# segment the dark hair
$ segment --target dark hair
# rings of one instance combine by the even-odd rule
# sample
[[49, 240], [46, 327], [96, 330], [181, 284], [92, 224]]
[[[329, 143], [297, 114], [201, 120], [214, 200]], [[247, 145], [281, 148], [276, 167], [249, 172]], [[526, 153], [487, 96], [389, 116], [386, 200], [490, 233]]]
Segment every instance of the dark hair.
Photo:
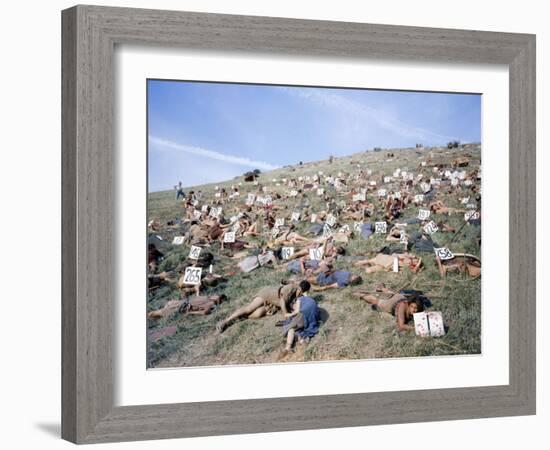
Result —
[[411, 305], [413, 303], [415, 303], [417, 307], [417, 312], [421, 312], [424, 311], [424, 303], [420, 297], [416, 296], [410, 301]]
[[311, 284], [306, 280], [302, 280], [299, 284], [299, 288], [300, 288], [302, 292], [308, 292], [311, 288]]
[[422, 312], [424, 309], [424, 302], [422, 297], [421, 291], [411, 290], [412, 292], [406, 296], [409, 304], [416, 304], [417, 308], [417, 312]]
[[340, 246], [336, 247], [336, 254], [340, 255], [344, 255], [346, 254], [346, 250], [343, 246]]

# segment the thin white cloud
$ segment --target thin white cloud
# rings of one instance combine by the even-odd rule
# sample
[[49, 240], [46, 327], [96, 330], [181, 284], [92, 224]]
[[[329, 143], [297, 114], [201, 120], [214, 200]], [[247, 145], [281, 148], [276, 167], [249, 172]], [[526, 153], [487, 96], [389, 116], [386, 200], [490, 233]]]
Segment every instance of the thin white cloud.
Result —
[[359, 102], [350, 99], [332, 92], [308, 88], [301, 89], [282, 87], [280, 88], [292, 95], [299, 97], [323, 106], [330, 107], [337, 110], [342, 114], [346, 114], [354, 118], [368, 123], [372, 123], [396, 135], [406, 138], [436, 143], [441, 143], [456, 139], [455, 137], [442, 135], [419, 127], [412, 126], [387, 113]]
[[204, 157], [233, 164], [244, 166], [257, 169], [268, 170], [272, 170], [278, 167], [263, 161], [256, 161], [248, 158], [229, 155], [199, 147], [180, 144], [154, 136], [150, 136], [149, 139], [150, 144], [153, 144], [164, 149], [174, 150]]

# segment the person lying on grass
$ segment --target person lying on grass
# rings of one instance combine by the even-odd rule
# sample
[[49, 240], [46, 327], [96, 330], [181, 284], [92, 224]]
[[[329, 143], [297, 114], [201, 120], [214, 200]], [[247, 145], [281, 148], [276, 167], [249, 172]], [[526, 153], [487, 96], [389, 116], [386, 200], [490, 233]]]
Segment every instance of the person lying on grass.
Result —
[[358, 291], [354, 295], [370, 304], [374, 310], [385, 312], [393, 315], [396, 319], [396, 326], [398, 331], [414, 331], [414, 326], [408, 324], [413, 318], [413, 314], [424, 311], [424, 304], [418, 293], [414, 293], [407, 297], [400, 293], [396, 293], [382, 286], [376, 290], [382, 294], [388, 294], [389, 296], [383, 296], [379, 294], [375, 295], [371, 293]]
[[292, 351], [296, 336], [298, 337], [298, 342], [302, 344], [307, 342], [319, 332], [319, 309], [315, 300], [308, 295], [311, 286], [308, 281], [304, 280], [299, 283], [299, 288], [301, 295], [290, 302], [292, 311], [285, 314], [285, 320], [277, 324], [283, 326], [283, 333], [286, 337], [286, 346], [281, 356]]
[[365, 271], [367, 274], [380, 271], [393, 271], [393, 258], [397, 256], [398, 260], [399, 268], [403, 269], [403, 268], [408, 267], [411, 272], [416, 273], [418, 272], [422, 264], [422, 258], [409, 253], [396, 253], [392, 255], [388, 255], [383, 253], [379, 253], [373, 258], [356, 261], [353, 266], [360, 267], [366, 267]]
[[274, 314], [279, 308], [285, 315], [289, 310], [289, 306], [290, 302], [303, 293], [299, 285], [288, 284], [272, 287], [265, 287], [259, 290], [257, 294], [249, 304], [239, 308], [233, 312], [230, 316], [223, 320], [219, 321], [216, 325], [216, 330], [220, 333], [224, 331], [234, 320], [243, 318], [248, 319], [258, 319], [267, 315]]
[[447, 207], [440, 199], [429, 204], [429, 208], [432, 212], [436, 214], [449, 215], [456, 213], [462, 213], [466, 212], [466, 210], [457, 208]]
[[315, 291], [322, 291], [330, 289], [335, 289], [358, 284], [362, 281], [361, 277], [350, 272], [339, 270], [333, 270], [331, 265], [327, 264], [324, 260], [319, 265], [319, 274], [310, 277], [306, 280], [315, 287], [311, 288]]
[[313, 240], [305, 237], [294, 231], [294, 226], [293, 225], [280, 228], [276, 236], [270, 241], [270, 245], [274, 246], [279, 245], [295, 245], [312, 244]]
[[320, 246], [317, 244], [313, 244], [306, 248], [295, 251], [293, 255], [288, 258], [290, 261], [287, 265], [287, 271], [298, 274], [300, 273], [309, 276], [317, 273], [320, 261], [311, 259], [309, 255], [311, 249], [321, 248], [321, 252], [324, 261], [330, 264], [339, 256], [345, 255], [346, 251], [344, 247], [334, 245], [333, 238], [329, 236]]

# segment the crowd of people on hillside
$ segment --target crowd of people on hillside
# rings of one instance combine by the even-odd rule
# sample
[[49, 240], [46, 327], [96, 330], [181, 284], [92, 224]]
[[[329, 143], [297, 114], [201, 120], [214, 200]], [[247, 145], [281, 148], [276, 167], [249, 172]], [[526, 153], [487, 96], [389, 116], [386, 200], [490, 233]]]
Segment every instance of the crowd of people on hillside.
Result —
[[[481, 275], [481, 262], [475, 254], [453, 253], [453, 249], [437, 244], [438, 237], [444, 234], [459, 235], [465, 226], [479, 226], [481, 222], [480, 160], [471, 159], [469, 166], [459, 167], [438, 163], [424, 153], [416, 167], [397, 168], [390, 173], [375, 171], [352, 160], [349, 169], [326, 174], [307, 164], [288, 169], [287, 176], [269, 180], [262, 176], [248, 183], [244, 181], [217, 187], [210, 193], [184, 189], [181, 181], [174, 187], [179, 216], [164, 223], [153, 217], [149, 224], [148, 253], [148, 281], [151, 294], [160, 286], [171, 284], [181, 291], [181, 299], [167, 301], [163, 308], [148, 312], [148, 318], [153, 321], [173, 313], [210, 314], [224, 301], [232, 301], [219, 294], [221, 287], [233, 274], [265, 270], [281, 270], [281, 281], [277, 285], [261, 287], [246, 305], [238, 307], [224, 318], [212, 323], [212, 329], [223, 334], [235, 321], [260, 318], [278, 313], [283, 318], [276, 323], [283, 329], [285, 352], [291, 352], [296, 343], [306, 343], [316, 335], [322, 325], [317, 298], [321, 295], [330, 296], [330, 290], [350, 288], [350, 298], [361, 299], [374, 310], [394, 316], [396, 328], [401, 332], [414, 331], [413, 317], [431, 304], [420, 290], [391, 290], [382, 285], [367, 288], [375, 279], [373, 274], [382, 271], [398, 274], [405, 272], [416, 274], [422, 271], [426, 258], [435, 258], [441, 277], [452, 271], [461, 271], [474, 278]], [[355, 240], [368, 240], [382, 236], [384, 244], [372, 254], [350, 254], [347, 247]], [[170, 252], [182, 246], [190, 251], [187, 259], [161, 271], [161, 263]], [[461, 217], [462, 226], [450, 226], [446, 219], [452, 216]]]

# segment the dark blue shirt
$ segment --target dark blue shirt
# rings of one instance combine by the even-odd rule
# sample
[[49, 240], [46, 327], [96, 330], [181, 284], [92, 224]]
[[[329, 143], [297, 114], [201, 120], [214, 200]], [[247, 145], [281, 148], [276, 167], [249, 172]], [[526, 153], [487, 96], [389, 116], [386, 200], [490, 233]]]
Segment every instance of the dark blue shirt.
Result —
[[317, 334], [319, 330], [318, 317], [319, 319], [319, 309], [314, 299], [308, 296], [303, 296], [299, 298], [300, 304], [300, 313], [302, 314], [304, 321], [304, 329], [297, 331], [298, 335], [303, 338], [307, 337], [311, 338]]
[[349, 282], [351, 276], [351, 272], [337, 270], [333, 272], [328, 275], [324, 273], [319, 274], [317, 277], [317, 283], [321, 286], [326, 286], [331, 285], [337, 283], [339, 288], [345, 287]]

